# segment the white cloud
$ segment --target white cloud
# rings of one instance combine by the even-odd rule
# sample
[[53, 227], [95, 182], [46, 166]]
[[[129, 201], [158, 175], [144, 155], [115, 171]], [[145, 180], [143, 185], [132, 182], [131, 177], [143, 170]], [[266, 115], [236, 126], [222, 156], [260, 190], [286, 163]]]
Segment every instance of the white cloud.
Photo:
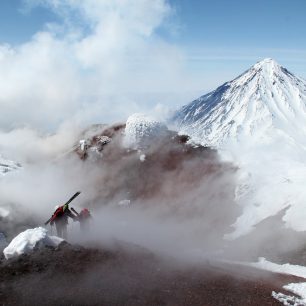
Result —
[[168, 43], [155, 31], [162, 26], [171, 13], [171, 8], [165, 0], [102, 0], [98, 1], [90, 0], [26, 0], [25, 4], [29, 10], [41, 5], [52, 10], [62, 18], [62, 24], [48, 25], [34, 36], [27, 43], [14, 47], [7, 45], [0, 45], [0, 129], [7, 130], [18, 127], [30, 127], [45, 131], [53, 131], [65, 121], [78, 121], [80, 125], [95, 122], [101, 122], [125, 119], [131, 113], [137, 111], [145, 111], [152, 107], [147, 105], [145, 99], [138, 101], [137, 94], [167, 92], [184, 90], [183, 84], [187, 84], [183, 70], [183, 57], [179, 49]]

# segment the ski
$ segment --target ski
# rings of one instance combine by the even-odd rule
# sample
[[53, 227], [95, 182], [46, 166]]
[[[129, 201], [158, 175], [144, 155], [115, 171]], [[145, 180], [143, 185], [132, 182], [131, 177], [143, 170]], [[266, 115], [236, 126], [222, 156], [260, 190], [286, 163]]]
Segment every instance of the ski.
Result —
[[72, 212], [73, 211], [77, 216], [80, 216], [80, 214], [72, 207], [70, 208]]
[[63, 206], [67, 205], [75, 199], [81, 192], [79, 191], [75, 193]]

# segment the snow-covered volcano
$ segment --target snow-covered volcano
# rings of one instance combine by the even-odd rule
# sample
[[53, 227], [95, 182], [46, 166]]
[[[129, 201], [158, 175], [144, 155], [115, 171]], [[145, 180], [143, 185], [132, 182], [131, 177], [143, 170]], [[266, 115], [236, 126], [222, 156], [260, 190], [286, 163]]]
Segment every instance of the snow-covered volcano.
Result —
[[306, 81], [295, 76], [272, 59], [264, 59], [253, 66], [237, 78], [224, 84], [216, 89], [185, 106], [176, 114], [175, 119], [182, 133], [186, 133], [202, 144], [214, 145], [218, 146], [229, 139], [234, 139], [238, 140], [251, 137], [257, 141], [268, 141], [277, 134], [285, 134], [292, 140], [296, 140], [299, 145], [304, 144], [306, 132]]
[[295, 230], [306, 230], [305, 190], [306, 174], [306, 81], [294, 75], [286, 69], [271, 59], [264, 59], [253, 66], [237, 78], [224, 84], [212, 92], [205, 95], [185, 106], [177, 112], [174, 118], [178, 125], [180, 132], [188, 134], [198, 143], [215, 146], [228, 158], [239, 167], [240, 177], [236, 191], [236, 201], [243, 208], [243, 212], [234, 225], [235, 229], [231, 236], [235, 237], [247, 233], [261, 221], [278, 213], [287, 208], [282, 218], [286, 226]]

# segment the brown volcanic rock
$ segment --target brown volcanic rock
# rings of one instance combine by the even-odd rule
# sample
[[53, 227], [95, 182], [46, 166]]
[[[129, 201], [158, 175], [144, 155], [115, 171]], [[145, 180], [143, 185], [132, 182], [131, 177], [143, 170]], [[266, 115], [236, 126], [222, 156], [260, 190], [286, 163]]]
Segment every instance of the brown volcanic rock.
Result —
[[[96, 134], [92, 135], [85, 150], [82, 169], [88, 169], [88, 177], [85, 172], [81, 175], [87, 179], [90, 178], [90, 190], [94, 190], [89, 203], [84, 203], [85, 206], [95, 210], [99, 205], [116, 207], [120, 202], [127, 200], [133, 208], [143, 208], [152, 209], [161, 218], [176, 218], [177, 222], [194, 222], [197, 234], [203, 242], [204, 235], [213, 244], [227, 232], [231, 230], [231, 226], [238, 216], [241, 208], [235, 204], [235, 181], [236, 169], [232, 164], [221, 161], [216, 150], [206, 147], [190, 144], [187, 136], [181, 136], [172, 131], [163, 132], [160, 138], [154, 137], [151, 143], [144, 146], [139, 150], [124, 146], [124, 125], [108, 127]], [[112, 139], [100, 148], [96, 146], [97, 140], [107, 136]]]
[[0, 269], [0, 298], [3, 305], [132, 305], [205, 305], [209, 306], [248, 305], [279, 305], [281, 304], [271, 297], [272, 290], [284, 292], [282, 285], [299, 279], [288, 276], [259, 271], [251, 268], [223, 265], [213, 265], [183, 266], [177, 263], [159, 259], [142, 249], [136, 247], [128, 248], [118, 245], [115, 251], [105, 251], [75, 247], [65, 244], [56, 249], [48, 248], [36, 251], [31, 255], [25, 255], [15, 259], [1, 262]]
[[[98, 134], [94, 135], [86, 141], [89, 143], [83, 151], [78, 147], [75, 151], [85, 163], [94, 163], [96, 168], [101, 168], [101, 174], [98, 178], [97, 183], [97, 188], [100, 189], [99, 198], [103, 203], [110, 201], [118, 194], [123, 193], [128, 194], [130, 200], [148, 200], [156, 198], [170, 199], [177, 198], [196, 189], [202, 184], [208, 181], [213, 177], [224, 175], [222, 174], [234, 175], [237, 169], [232, 165], [228, 163], [221, 162], [216, 150], [207, 147], [199, 146], [195, 146], [188, 143], [188, 136], [180, 135], [170, 130], [158, 139], [155, 138], [150, 145], [140, 150], [131, 149], [124, 147], [123, 143], [124, 131], [125, 125], [114, 125], [106, 128]], [[103, 137], [107, 137], [111, 140], [103, 145], [97, 145], [98, 141]], [[89, 157], [96, 154], [96, 157], [93, 162]], [[140, 155], [145, 156], [145, 161], [140, 161]]]

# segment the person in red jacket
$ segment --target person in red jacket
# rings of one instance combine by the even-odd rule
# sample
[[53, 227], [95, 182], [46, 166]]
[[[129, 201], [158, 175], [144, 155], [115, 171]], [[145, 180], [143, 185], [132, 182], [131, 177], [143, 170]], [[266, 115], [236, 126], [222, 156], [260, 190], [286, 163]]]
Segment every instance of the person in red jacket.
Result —
[[88, 231], [90, 227], [90, 223], [92, 218], [90, 211], [86, 208], [82, 209], [79, 215], [80, 226], [81, 230], [86, 231]]
[[88, 231], [90, 227], [90, 223], [92, 219], [91, 213], [90, 213], [89, 209], [86, 208], [82, 209], [80, 213], [79, 213], [75, 210], [72, 207], [71, 209], [72, 211], [77, 214], [77, 219], [80, 223], [80, 229], [83, 231]]
[[73, 219], [74, 221], [77, 217], [73, 215], [69, 208], [68, 203], [64, 205], [55, 207], [55, 211], [52, 216], [50, 222], [51, 227], [54, 223], [56, 228], [57, 234], [58, 236], [64, 239], [67, 239], [67, 233], [68, 219], [69, 217]]

